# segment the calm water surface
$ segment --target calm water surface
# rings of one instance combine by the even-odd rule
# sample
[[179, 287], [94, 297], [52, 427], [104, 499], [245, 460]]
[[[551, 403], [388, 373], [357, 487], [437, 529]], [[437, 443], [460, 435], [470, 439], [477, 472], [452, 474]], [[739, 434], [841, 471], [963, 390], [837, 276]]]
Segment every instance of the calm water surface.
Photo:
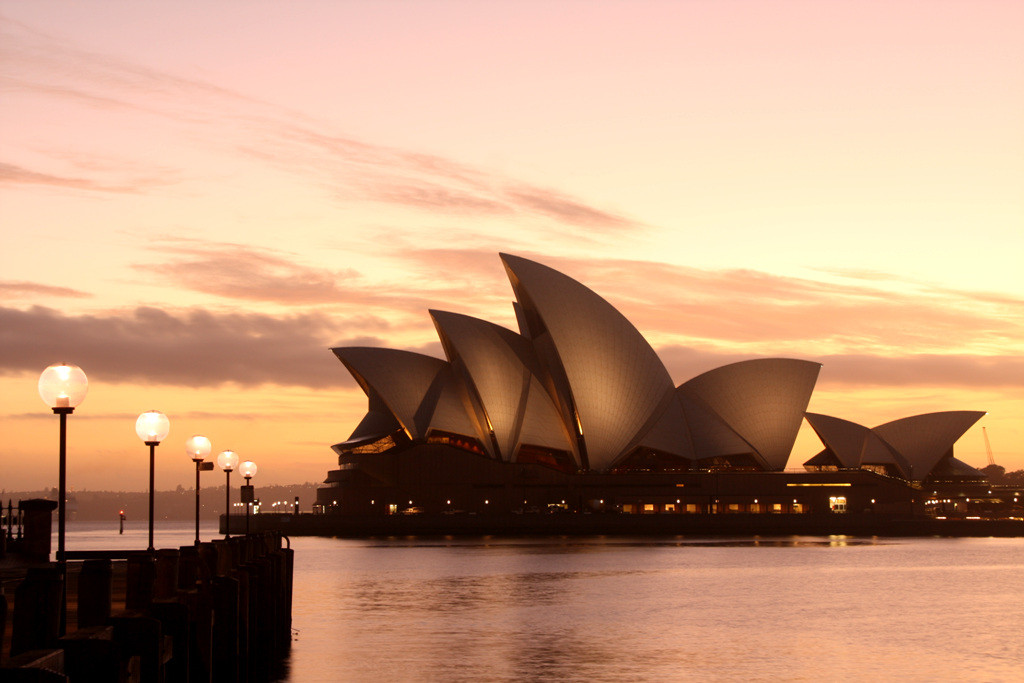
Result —
[[[806, 681], [835, 680], [959, 680], [1016, 681], [1024, 679], [1024, 539], [874, 539], [797, 537], [767, 540], [732, 540], [587, 538], [583, 539], [357, 540], [293, 537], [296, 560], [293, 614], [294, 637], [287, 681], [298, 683], [325, 681], [715, 680]], [[187, 524], [156, 534], [158, 548], [190, 543], [195, 530]], [[68, 549], [85, 549], [86, 529], [70, 528]], [[109, 531], [89, 536], [88, 544], [112, 548]], [[145, 544], [146, 526], [113, 538], [121, 543], [133, 535]]]

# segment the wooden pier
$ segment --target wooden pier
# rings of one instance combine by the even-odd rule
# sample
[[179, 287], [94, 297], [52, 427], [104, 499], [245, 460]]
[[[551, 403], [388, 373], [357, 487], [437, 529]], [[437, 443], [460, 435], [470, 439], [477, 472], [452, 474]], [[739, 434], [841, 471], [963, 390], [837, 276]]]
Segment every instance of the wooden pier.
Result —
[[287, 538], [280, 533], [267, 532], [152, 552], [67, 552], [67, 633], [60, 634], [61, 577], [58, 564], [10, 554], [0, 560], [0, 629], [3, 645], [0, 655], [0, 681], [142, 682], [183, 681], [191, 682], [269, 682], [280, 678], [291, 641], [292, 580], [294, 560]]

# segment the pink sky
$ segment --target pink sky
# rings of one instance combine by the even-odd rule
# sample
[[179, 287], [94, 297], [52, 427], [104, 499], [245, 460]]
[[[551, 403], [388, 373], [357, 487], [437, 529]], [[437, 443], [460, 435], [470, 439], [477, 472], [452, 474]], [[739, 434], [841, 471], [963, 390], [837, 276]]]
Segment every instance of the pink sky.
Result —
[[[987, 426], [998, 464], [1024, 469], [1024, 4], [1017, 2], [530, 2], [90, 3], [0, 0], [0, 222], [0, 461], [6, 490], [55, 485], [57, 424], [35, 393], [39, 371], [58, 360], [79, 364], [90, 375], [90, 394], [70, 421], [69, 484], [80, 489], [145, 489], [148, 455], [133, 430], [136, 414], [156, 408], [171, 417], [171, 435], [158, 451], [157, 486], [189, 485], [194, 473], [183, 444], [195, 432], [258, 463], [263, 483], [319, 482], [336, 461], [328, 446], [346, 438], [365, 410], [365, 398], [327, 348], [346, 344], [384, 345], [442, 355], [426, 309], [450, 309], [512, 326], [511, 295], [497, 251], [538, 259], [585, 283], [620, 308], [658, 350], [677, 383], [722, 363], [749, 357], [786, 356], [822, 361], [823, 369], [810, 409], [871, 426], [916, 413], [963, 409], [989, 412], [957, 445], [957, 456], [976, 467], [987, 464], [980, 426]], [[821, 445], [805, 426], [789, 464], [796, 468]]]

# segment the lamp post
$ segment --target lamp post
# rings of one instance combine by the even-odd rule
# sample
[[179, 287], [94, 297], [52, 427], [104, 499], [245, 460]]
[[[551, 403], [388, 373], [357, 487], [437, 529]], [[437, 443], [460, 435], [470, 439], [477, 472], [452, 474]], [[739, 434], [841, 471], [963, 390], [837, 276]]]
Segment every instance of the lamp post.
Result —
[[200, 542], [200, 472], [201, 466], [205, 459], [210, 453], [212, 449], [212, 445], [210, 441], [207, 437], [200, 435], [195, 435], [186, 440], [186, 452], [193, 461], [195, 465], [196, 476], [195, 489], [195, 543], [197, 546]]
[[66, 496], [66, 418], [85, 398], [88, 388], [88, 381], [84, 372], [78, 366], [60, 363], [49, 366], [41, 373], [38, 384], [38, 390], [42, 399], [60, 418], [59, 445], [58, 502], [58, 543], [57, 558], [62, 587], [59, 628], [60, 635], [64, 635], [66, 628], [66, 589], [67, 567], [65, 554]]
[[226, 493], [225, 516], [225, 538], [230, 538], [230, 472], [238, 465], [239, 457], [234, 451], [226, 450], [217, 455], [217, 464], [226, 472]]
[[250, 507], [253, 497], [250, 481], [257, 471], [257, 467], [255, 463], [251, 461], [245, 461], [239, 467], [240, 474], [245, 478], [246, 482], [242, 497], [245, 507], [245, 532], [248, 536], [250, 532], [249, 523]]
[[155, 447], [164, 440], [169, 432], [169, 419], [160, 411], [150, 410], [139, 415], [135, 427], [137, 435], [149, 448], [150, 459], [149, 476], [149, 505], [148, 552], [154, 552], [154, 483], [155, 461]]

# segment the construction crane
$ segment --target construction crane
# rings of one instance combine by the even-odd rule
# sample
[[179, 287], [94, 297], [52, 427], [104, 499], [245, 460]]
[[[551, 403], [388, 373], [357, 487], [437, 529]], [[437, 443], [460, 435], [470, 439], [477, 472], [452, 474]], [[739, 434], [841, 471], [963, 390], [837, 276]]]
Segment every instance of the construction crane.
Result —
[[987, 454], [988, 460], [988, 464], [991, 466], [996, 464], [994, 458], [993, 453], [987, 433], [986, 427], [983, 426], [982, 428]]

